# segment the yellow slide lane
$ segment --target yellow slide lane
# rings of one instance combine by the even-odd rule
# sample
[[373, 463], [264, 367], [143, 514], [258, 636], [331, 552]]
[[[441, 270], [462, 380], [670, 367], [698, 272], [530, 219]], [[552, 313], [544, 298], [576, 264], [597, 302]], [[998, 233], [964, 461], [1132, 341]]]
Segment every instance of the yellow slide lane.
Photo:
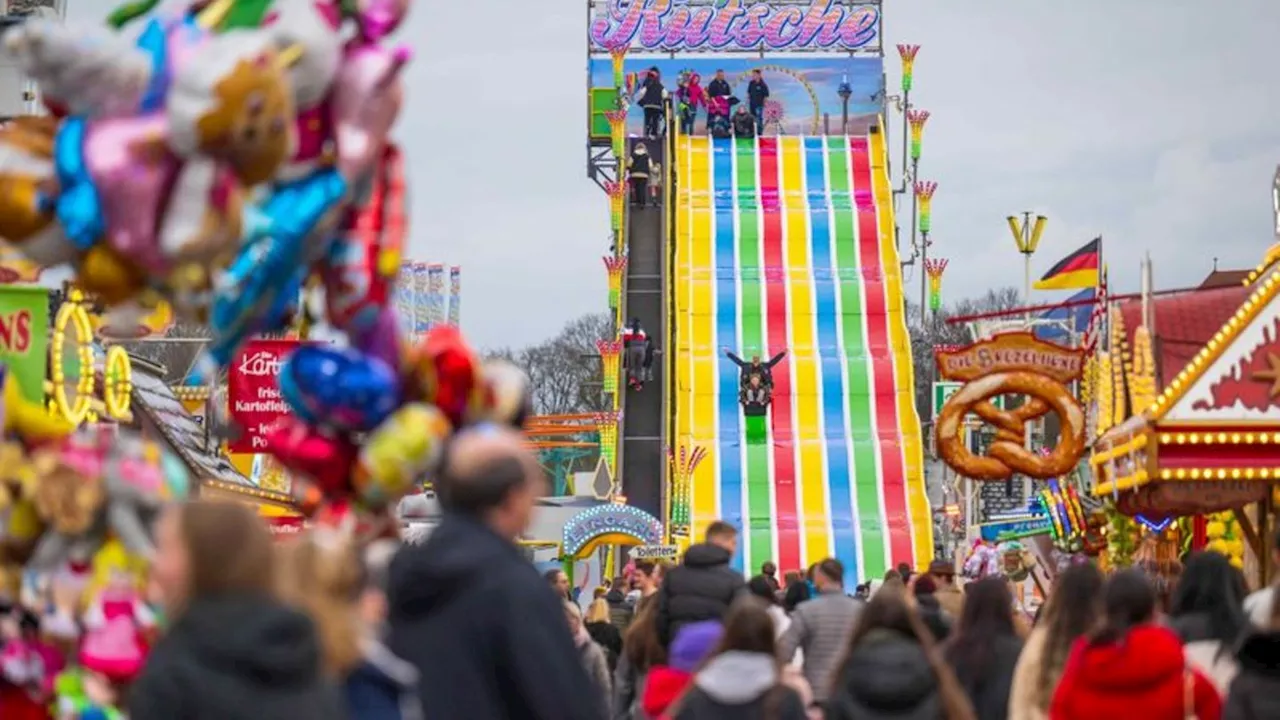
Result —
[[679, 335], [677, 351], [677, 441], [700, 446], [706, 450], [706, 456], [696, 469], [692, 481], [691, 517], [693, 542], [701, 538], [707, 525], [719, 517], [716, 476], [716, 362], [714, 302], [713, 217], [710, 167], [711, 151], [708, 137], [682, 136], [677, 139], [678, 194], [676, 216], [675, 302]]
[[895, 241], [892, 191], [888, 176], [887, 153], [883, 133], [873, 133], [869, 135], [873, 183], [877, 215], [881, 262], [885, 277], [885, 295], [900, 302], [890, 302], [887, 323], [890, 333], [894, 363], [898, 412], [911, 531], [917, 568], [926, 568], [933, 557], [933, 523], [924, 480], [923, 451], [920, 420], [914, 401], [914, 376], [910, 341], [900, 300], [902, 296], [902, 278]]

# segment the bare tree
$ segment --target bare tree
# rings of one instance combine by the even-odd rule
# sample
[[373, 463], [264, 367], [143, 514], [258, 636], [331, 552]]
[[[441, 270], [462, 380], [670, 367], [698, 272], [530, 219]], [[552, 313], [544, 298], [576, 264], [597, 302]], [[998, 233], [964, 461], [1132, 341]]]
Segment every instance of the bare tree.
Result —
[[488, 353], [487, 357], [506, 358], [526, 371], [532, 383], [534, 411], [539, 414], [558, 414], [592, 412], [606, 409], [606, 403], [602, 393], [602, 371], [596, 341], [614, 336], [612, 317], [607, 313], [592, 313], [571, 320], [556, 336], [538, 344], [519, 349], [502, 349]]
[[950, 318], [967, 316], [1020, 307], [1024, 305], [1021, 291], [1014, 287], [990, 288], [984, 295], [974, 298], [964, 298], [954, 304], [922, 317], [919, 305], [908, 302], [906, 306], [908, 326], [912, 348], [917, 409], [923, 418], [928, 418], [932, 411], [931, 384], [935, 379], [935, 347], [947, 345], [965, 345], [975, 340], [970, 326], [960, 323], [951, 324], [947, 322]]

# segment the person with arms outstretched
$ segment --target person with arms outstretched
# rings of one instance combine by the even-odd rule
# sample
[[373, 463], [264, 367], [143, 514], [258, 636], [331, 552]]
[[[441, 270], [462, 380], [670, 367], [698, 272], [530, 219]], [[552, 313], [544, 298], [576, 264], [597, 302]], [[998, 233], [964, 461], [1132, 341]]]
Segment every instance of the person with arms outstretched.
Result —
[[764, 386], [771, 389], [773, 387], [772, 368], [778, 364], [788, 353], [785, 349], [776, 354], [766, 362], [762, 362], [758, 355], [753, 355], [749, 363], [745, 361], [734, 353], [727, 347], [721, 347], [726, 356], [739, 367], [741, 372], [740, 381], [743, 386], [748, 386], [751, 376], [756, 375], [760, 376]]

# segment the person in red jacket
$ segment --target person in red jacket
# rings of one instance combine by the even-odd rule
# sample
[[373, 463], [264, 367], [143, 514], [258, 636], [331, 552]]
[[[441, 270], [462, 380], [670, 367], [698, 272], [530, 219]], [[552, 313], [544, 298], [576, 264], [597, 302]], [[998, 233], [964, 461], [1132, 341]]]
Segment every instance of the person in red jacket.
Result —
[[1147, 576], [1139, 570], [1125, 570], [1111, 577], [1105, 589], [1105, 619], [1101, 629], [1077, 641], [1071, 652], [1049, 707], [1049, 720], [1099, 720], [1103, 718], [1139, 717], [1145, 720], [1220, 720], [1222, 702], [1212, 682], [1188, 664], [1179, 638], [1174, 632], [1155, 623], [1156, 595]]

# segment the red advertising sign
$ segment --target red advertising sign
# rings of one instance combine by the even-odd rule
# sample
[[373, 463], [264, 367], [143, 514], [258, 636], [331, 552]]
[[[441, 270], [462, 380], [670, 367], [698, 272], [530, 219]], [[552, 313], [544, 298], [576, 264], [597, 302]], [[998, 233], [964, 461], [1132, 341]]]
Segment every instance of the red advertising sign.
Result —
[[309, 527], [309, 523], [302, 517], [282, 516], [265, 518], [272, 534], [278, 538], [293, 536], [300, 534]]
[[289, 410], [279, 391], [278, 376], [283, 360], [301, 343], [297, 340], [252, 340], [244, 345], [234, 359], [228, 371], [228, 403], [230, 417], [242, 428], [239, 437], [227, 444], [231, 453], [257, 453], [265, 450], [265, 434], [279, 419], [289, 414]]

